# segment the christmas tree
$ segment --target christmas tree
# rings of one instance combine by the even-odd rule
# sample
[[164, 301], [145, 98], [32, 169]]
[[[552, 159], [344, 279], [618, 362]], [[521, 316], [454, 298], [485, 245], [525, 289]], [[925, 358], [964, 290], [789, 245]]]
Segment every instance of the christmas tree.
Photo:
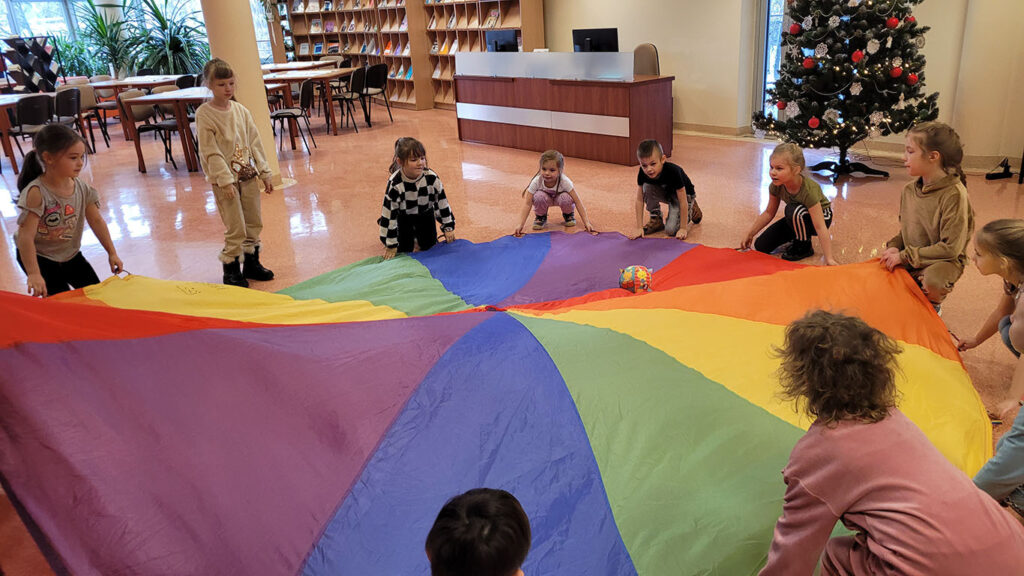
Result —
[[855, 172], [885, 176], [889, 174], [847, 160], [847, 153], [852, 146], [865, 138], [900, 133], [919, 122], [936, 119], [938, 93], [923, 95], [925, 57], [920, 54], [928, 27], [918, 25], [910, 7], [923, 0], [790, 0], [787, 13], [793, 23], [782, 34], [782, 55], [778, 82], [768, 92], [769, 105], [777, 110], [777, 118], [763, 112], [754, 114], [753, 125], [758, 132], [766, 132], [806, 148], [839, 148], [839, 161], [818, 163], [811, 170], [829, 170], [837, 177]]

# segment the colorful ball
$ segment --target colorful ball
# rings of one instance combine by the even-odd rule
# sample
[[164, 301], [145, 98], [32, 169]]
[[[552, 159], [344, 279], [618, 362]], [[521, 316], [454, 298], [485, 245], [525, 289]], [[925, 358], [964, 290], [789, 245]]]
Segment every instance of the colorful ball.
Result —
[[895, 17], [890, 17], [886, 22], [886, 26], [891, 29], [892, 29], [896, 28], [899, 24], [899, 19]]
[[854, 63], [859, 63], [864, 57], [864, 52], [858, 49], [852, 53], [851, 57]]
[[628, 267], [620, 270], [619, 284], [621, 288], [628, 290], [635, 293], [639, 291], [652, 291], [653, 273], [648, 267], [636, 265]]
[[910, 85], [914, 85], [918, 83], [919, 79], [918, 75], [913, 73], [912, 73], [908, 75], [907, 79], [907, 83]]
[[801, 31], [801, 27], [799, 23], [792, 23], [789, 29], [789, 33], [792, 35], [798, 35]]
[[815, 66], [815, 62], [812, 58], [808, 57], [804, 59], [802, 64], [805, 69], [809, 69], [814, 67]]

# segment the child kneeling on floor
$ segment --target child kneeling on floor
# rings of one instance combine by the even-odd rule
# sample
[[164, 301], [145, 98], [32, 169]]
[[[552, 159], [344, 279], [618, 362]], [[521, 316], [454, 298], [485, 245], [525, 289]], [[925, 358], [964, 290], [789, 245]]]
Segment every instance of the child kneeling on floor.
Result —
[[[648, 235], [664, 229], [667, 235], [683, 240], [687, 237], [690, 223], [699, 224], [702, 219], [702, 212], [696, 200], [694, 185], [680, 166], [667, 160], [662, 147], [657, 140], [644, 140], [638, 146], [637, 155], [640, 165], [637, 177], [636, 214], [636, 230], [629, 235], [630, 239]], [[644, 206], [651, 216], [647, 224], [642, 224]], [[668, 207], [668, 217], [664, 219], [661, 212], [661, 206], [664, 202]], [[687, 217], [683, 218], [681, 208], [685, 201]]]
[[399, 253], [413, 252], [416, 244], [422, 252], [437, 244], [437, 231], [435, 220], [440, 224], [447, 243], [455, 242], [455, 221], [444, 191], [444, 187], [438, 175], [427, 167], [427, 160], [424, 145], [412, 137], [402, 137], [395, 142], [393, 161], [389, 169], [390, 175], [385, 193], [381, 216], [378, 220], [381, 241], [385, 247], [384, 260], [389, 260]]

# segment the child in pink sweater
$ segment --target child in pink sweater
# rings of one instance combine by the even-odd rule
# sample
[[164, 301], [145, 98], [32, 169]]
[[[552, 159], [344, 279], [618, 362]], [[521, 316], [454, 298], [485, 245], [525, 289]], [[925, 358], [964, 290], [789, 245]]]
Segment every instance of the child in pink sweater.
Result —
[[[941, 576], [993, 574], [1019, 574], [1024, 564], [1024, 528], [938, 451], [924, 434], [896, 408], [895, 368], [899, 345], [859, 319], [817, 310], [787, 327], [784, 346], [780, 349], [782, 392], [817, 419], [793, 450], [783, 475], [787, 487], [782, 516], [777, 523], [767, 563], [759, 575], [811, 576], [820, 558], [822, 575], [872, 575], [891, 574]], [[856, 535], [829, 539], [836, 522], [840, 521]]]

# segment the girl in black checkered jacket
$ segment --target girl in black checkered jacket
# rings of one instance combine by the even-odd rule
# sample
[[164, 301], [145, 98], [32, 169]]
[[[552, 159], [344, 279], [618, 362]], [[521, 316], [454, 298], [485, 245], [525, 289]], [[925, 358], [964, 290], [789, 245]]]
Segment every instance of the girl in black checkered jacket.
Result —
[[455, 221], [445, 195], [443, 185], [438, 175], [427, 167], [425, 149], [422, 143], [412, 137], [403, 137], [396, 141], [393, 161], [383, 203], [381, 218], [377, 219], [380, 226], [380, 239], [385, 247], [384, 260], [389, 260], [399, 252], [412, 252], [417, 244], [422, 252], [437, 243], [438, 236], [435, 221], [440, 223], [446, 242], [455, 242]]

